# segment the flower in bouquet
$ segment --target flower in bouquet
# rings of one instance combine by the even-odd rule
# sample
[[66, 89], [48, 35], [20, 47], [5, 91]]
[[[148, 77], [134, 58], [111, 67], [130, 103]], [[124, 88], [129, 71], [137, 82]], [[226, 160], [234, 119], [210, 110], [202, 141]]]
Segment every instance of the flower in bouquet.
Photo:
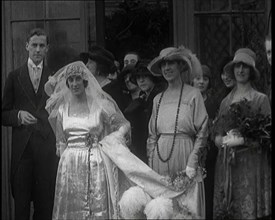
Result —
[[244, 137], [249, 138], [253, 140], [257, 140], [261, 143], [270, 144], [271, 130], [271, 117], [270, 115], [266, 115], [266, 116], [258, 112], [248, 117], [244, 118], [238, 125], [238, 128], [240, 132]]
[[146, 206], [144, 210], [144, 212], [146, 215], [147, 219], [171, 219], [173, 215], [173, 203], [171, 199], [161, 197], [157, 197], [149, 202]]
[[151, 201], [151, 197], [146, 193], [144, 191], [141, 187], [135, 186], [133, 186], [124, 192], [119, 202], [120, 212], [121, 217], [125, 219], [141, 219], [145, 218], [145, 216], [143, 212], [145, 207], [147, 203]]
[[175, 174], [170, 176], [171, 188], [172, 186], [175, 191], [183, 191], [185, 192], [194, 186], [195, 182], [194, 179], [190, 179], [186, 174], [186, 171], [184, 170], [181, 171], [179, 171]]

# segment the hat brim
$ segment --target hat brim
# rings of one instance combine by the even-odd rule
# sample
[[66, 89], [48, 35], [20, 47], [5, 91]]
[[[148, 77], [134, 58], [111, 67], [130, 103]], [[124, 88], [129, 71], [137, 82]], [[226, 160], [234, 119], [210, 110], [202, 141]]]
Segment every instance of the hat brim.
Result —
[[86, 53], [88, 52], [83, 52], [79, 54], [81, 55], [80, 56], [83, 60], [87, 61], [89, 59], [93, 60], [102, 64], [106, 64], [110, 66], [114, 65], [114, 62], [111, 60], [107, 58], [106, 57], [99, 54], [95, 54], [90, 52]]
[[160, 63], [166, 60], [181, 60], [186, 62], [189, 70], [192, 70], [192, 65], [190, 60], [186, 57], [179, 54], [175, 54], [164, 57], [160, 57], [160, 56], [153, 59], [149, 64], [147, 68], [148, 68], [151, 73], [155, 76], [162, 76], [162, 72], [160, 67]]
[[130, 78], [131, 82], [135, 83], [137, 86], [137, 77], [142, 76], [150, 77], [151, 79], [154, 83], [158, 83], [160, 81], [161, 77], [161, 75], [156, 76], [152, 74], [149, 72], [136, 72], [132, 74]]
[[104, 65], [106, 65], [110, 66], [110, 70], [113, 66], [115, 66], [113, 61], [109, 59], [104, 56], [102, 56], [98, 54], [89, 53], [88, 55], [88, 59], [89, 58], [92, 60], [94, 60]]
[[[233, 61], [235, 60], [231, 61], [227, 64], [224, 66], [224, 70], [225, 72], [230, 74], [233, 78], [235, 78], [233, 68], [235, 64], [240, 62], [242, 61]], [[256, 67], [252, 66], [251, 65], [246, 63], [247, 65], [251, 67], [254, 71], [255, 76], [253, 81], [259, 80], [260, 78], [260, 73]]]

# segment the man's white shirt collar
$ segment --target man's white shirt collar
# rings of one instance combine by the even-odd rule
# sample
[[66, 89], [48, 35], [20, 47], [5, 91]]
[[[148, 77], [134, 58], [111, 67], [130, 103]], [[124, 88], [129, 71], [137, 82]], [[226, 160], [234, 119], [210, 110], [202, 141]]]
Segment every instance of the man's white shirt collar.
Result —
[[32, 67], [30, 68], [39, 67], [37, 68], [42, 69], [43, 65], [43, 60], [36, 66], [33, 61], [29, 58], [28, 59], [28, 66]]

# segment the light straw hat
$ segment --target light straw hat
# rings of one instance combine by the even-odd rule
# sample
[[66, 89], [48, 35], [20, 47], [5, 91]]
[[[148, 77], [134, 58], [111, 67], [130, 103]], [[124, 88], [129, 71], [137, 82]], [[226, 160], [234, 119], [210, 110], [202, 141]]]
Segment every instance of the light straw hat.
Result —
[[160, 63], [164, 61], [181, 60], [185, 62], [186, 63], [189, 70], [192, 71], [191, 55], [191, 51], [183, 47], [175, 48], [177, 47], [169, 47], [160, 51], [160, 52], [159, 56], [155, 58], [149, 63], [148, 68], [153, 75], [157, 76], [161, 76], [162, 74], [160, 66]]
[[[247, 48], [239, 48], [235, 53], [233, 60], [224, 66], [224, 71], [231, 74], [233, 76], [234, 76], [234, 72], [233, 69], [236, 63], [240, 63], [241, 62], [251, 67], [255, 71], [250, 72], [253, 81], [260, 79], [260, 74], [258, 70], [255, 65], [256, 55], [251, 49]], [[252, 75], [253, 74], [255, 75]]]

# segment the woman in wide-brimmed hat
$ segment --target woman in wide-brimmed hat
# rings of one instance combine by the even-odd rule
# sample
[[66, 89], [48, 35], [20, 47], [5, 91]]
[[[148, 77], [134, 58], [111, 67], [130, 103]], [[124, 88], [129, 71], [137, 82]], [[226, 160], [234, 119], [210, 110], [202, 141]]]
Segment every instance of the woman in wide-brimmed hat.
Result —
[[[214, 139], [219, 151], [216, 163], [214, 197], [214, 218], [220, 219], [225, 216], [232, 219], [254, 219], [266, 217], [271, 214], [271, 172], [268, 157], [270, 157], [269, 146], [263, 143], [258, 132], [253, 133], [254, 129], [251, 134], [247, 137], [247, 130], [253, 126], [259, 127], [264, 126], [260, 121], [255, 124], [251, 124], [251, 120], [257, 120], [257, 118], [265, 117], [271, 114], [271, 109], [268, 97], [264, 94], [259, 92], [253, 88], [252, 83], [259, 79], [260, 75], [255, 65], [256, 55], [250, 48], [242, 48], [237, 50], [232, 61], [225, 65], [224, 70], [232, 74], [236, 81], [236, 85], [228, 95], [222, 101], [217, 119], [214, 124]], [[241, 128], [241, 124], [236, 124], [234, 120], [243, 120], [244, 116], [246, 120], [246, 129]], [[240, 117], [237, 112], [232, 113], [231, 109], [235, 106], [239, 106], [236, 111], [240, 111]]]
[[154, 76], [162, 76], [162, 71], [160, 65], [161, 62], [165, 60], [169, 61], [170, 60], [176, 60], [181, 61], [179, 60], [185, 61], [185, 64], [182, 71], [186, 73], [185, 74], [181, 74], [181, 78], [182, 78], [184, 82], [190, 84], [193, 78], [196, 74], [202, 74], [202, 70], [201, 65], [198, 59], [189, 49], [181, 47], [177, 48], [173, 47], [169, 47], [164, 49], [160, 52], [159, 56], [154, 59], [149, 63], [148, 68]]
[[178, 47], [170, 47], [163, 49], [157, 57], [151, 61], [148, 68], [154, 76], [163, 76], [169, 85], [166, 90], [155, 97], [153, 103], [153, 109], [149, 124], [149, 136], [147, 142], [147, 155], [149, 160], [149, 164], [154, 170], [163, 175], [174, 176], [180, 171], [184, 171], [191, 180], [196, 181], [197, 189], [194, 195], [197, 199], [193, 207], [197, 215], [203, 218], [205, 217], [204, 188], [203, 190], [203, 177], [200, 166], [200, 160], [199, 156], [201, 148], [205, 147], [206, 140], [208, 135], [208, 117], [200, 91], [192, 86], [188, 85], [196, 74], [202, 74], [201, 64], [195, 55], [187, 48], [182, 46]]

